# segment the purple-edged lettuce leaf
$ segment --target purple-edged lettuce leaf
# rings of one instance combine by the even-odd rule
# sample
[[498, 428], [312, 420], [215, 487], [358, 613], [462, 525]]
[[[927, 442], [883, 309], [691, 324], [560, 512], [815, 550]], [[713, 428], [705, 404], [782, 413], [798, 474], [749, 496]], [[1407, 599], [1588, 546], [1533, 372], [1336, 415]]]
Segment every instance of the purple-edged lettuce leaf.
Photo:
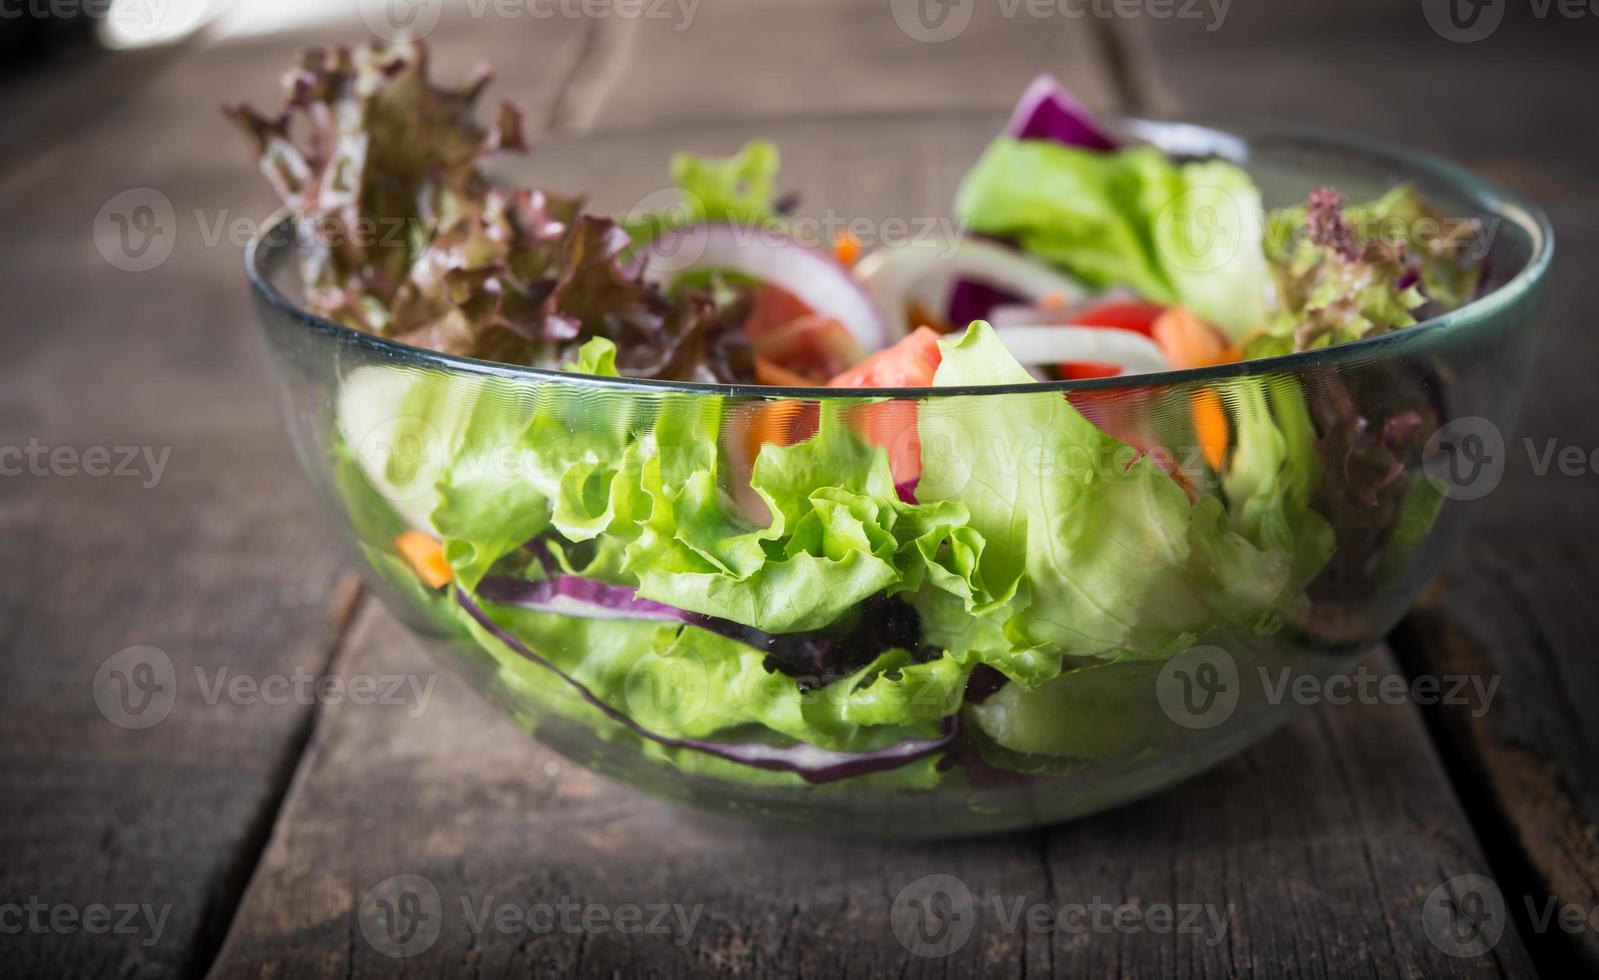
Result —
[[[1313, 596], [1368, 595], [1373, 562], [1393, 532], [1413, 485], [1427, 482], [1420, 466], [1425, 444], [1441, 423], [1423, 382], [1401, 370], [1370, 366], [1355, 372], [1315, 371], [1305, 386], [1307, 404], [1316, 429], [1321, 474], [1310, 503], [1337, 531], [1337, 549], [1311, 591]], [[1381, 412], [1361, 406], [1384, 406]]]
[[478, 168], [479, 159], [495, 150], [525, 150], [520, 109], [505, 102], [488, 128], [477, 123], [473, 109], [490, 77], [481, 69], [465, 89], [440, 89], [428, 79], [427, 48], [418, 41], [306, 53], [286, 78], [287, 106], [273, 118], [241, 105], [228, 109], [296, 223], [305, 301], [313, 311], [348, 326], [448, 353], [550, 368], [572, 359], [585, 341], [600, 336], [616, 343], [620, 371], [646, 377], [709, 381], [748, 380], [754, 363], [730, 305], [704, 290], [659, 291], [623, 261], [631, 239], [613, 220], [582, 212], [582, 201], [537, 191], [493, 186]]
[[1312, 192], [1305, 205], [1274, 212], [1268, 221], [1266, 248], [1275, 287], [1262, 334], [1247, 345], [1246, 355], [1256, 357], [1347, 342], [1408, 327], [1426, 316], [1441, 314], [1462, 305], [1474, 295], [1482, 273], [1481, 259], [1469, 253], [1478, 228], [1475, 220], [1446, 218], [1421, 199], [1410, 185], [1402, 184], [1367, 205], [1346, 206], [1341, 195], [1328, 187]]

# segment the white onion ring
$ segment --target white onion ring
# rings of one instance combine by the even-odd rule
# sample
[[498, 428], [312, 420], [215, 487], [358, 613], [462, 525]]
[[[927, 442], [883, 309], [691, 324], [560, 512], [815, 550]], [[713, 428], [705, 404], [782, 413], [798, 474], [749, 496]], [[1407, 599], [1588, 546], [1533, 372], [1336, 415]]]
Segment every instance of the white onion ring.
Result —
[[1115, 328], [1045, 325], [996, 327], [995, 334], [1023, 366], [1066, 363], [1098, 363], [1119, 365], [1123, 375], [1151, 373], [1170, 370], [1171, 366], [1158, 345], [1140, 333]]
[[839, 320], [867, 350], [879, 350], [892, 342], [883, 317], [871, 295], [836, 260], [769, 229], [720, 224], [695, 225], [666, 232], [638, 250], [647, 280], [662, 284], [692, 269], [720, 269], [741, 274], [788, 291], [817, 314]]
[[[941, 308], [957, 280], [970, 280], [1036, 301], [1055, 294], [1071, 305], [1089, 296], [1083, 286], [1043, 262], [1011, 248], [978, 239], [962, 238], [933, 238], [906, 242], [880, 248], [861, 260], [854, 269], [857, 277], [864, 283], [886, 317], [891, 338], [898, 339], [911, 329], [906, 313], [907, 301], [920, 295], [931, 308]], [[951, 324], [958, 329], [965, 324]]]

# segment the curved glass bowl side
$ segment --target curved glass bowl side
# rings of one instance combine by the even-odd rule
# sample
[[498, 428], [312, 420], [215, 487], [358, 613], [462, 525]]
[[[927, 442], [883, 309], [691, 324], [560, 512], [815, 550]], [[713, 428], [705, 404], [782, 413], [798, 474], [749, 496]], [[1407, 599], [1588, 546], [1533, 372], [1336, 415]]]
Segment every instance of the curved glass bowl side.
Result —
[[[284, 248], [258, 250], [256, 273], [285, 287], [256, 294], [286, 426], [301, 464], [368, 582], [444, 663], [456, 669], [526, 731], [580, 763], [664, 797], [716, 810], [862, 833], [938, 837], [1020, 827], [1089, 813], [1174, 783], [1236, 752], [1299, 711], [1294, 678], [1324, 679], [1345, 670], [1396, 623], [1460, 535], [1481, 478], [1456, 451], [1460, 437], [1509, 430], [1535, 354], [1542, 277], [1518, 278], [1548, 254], [1537, 225], [1509, 224], [1492, 244], [1505, 296], [1447, 324], [1318, 357], [1074, 387], [898, 399], [805, 398], [798, 393], [617, 384], [453, 361], [335, 328], [324, 329], [283, 301], [293, 270]], [[533, 485], [582, 503], [592, 491], [581, 465], [611, 473], [640, 444], [713, 460], [705, 503], [756, 528], [772, 516], [750, 475], [763, 443], [804, 444], [830, 411], [855, 435], [883, 443], [888, 466], [917, 461], [916, 497], [980, 508], [989, 497], [1021, 492], [1046, 501], [1062, 487], [1111, 485], [1156, 466], [1160, 496], [1219, 523], [1208, 551], [1150, 519], [1148, 539], [1115, 540], [1137, 558], [1127, 575], [1140, 606], [1126, 610], [1138, 656], [1068, 658], [1069, 671], [1031, 691], [1014, 682], [978, 707], [960, 710], [961, 734], [950, 749], [908, 767], [816, 785], [788, 772], [749, 771], [693, 749], [649, 739], [588, 702], [568, 680], [504, 644], [486, 641], [447, 588], [429, 588], [396, 542], [409, 531], [433, 533], [444, 478], [490, 489]], [[524, 645], [665, 736], [701, 736], [707, 710], [724, 710], [726, 638], [672, 624], [679, 674], [633, 678], [638, 665], [659, 652], [661, 624], [624, 625], [545, 613], [519, 619], [491, 609]], [[1041, 506], [1015, 560], [1093, 545], [1080, 512]], [[1063, 401], [1115, 441], [1072, 445], [1026, 419], [1058, 419]], [[594, 537], [555, 535], [571, 562], [601, 564], [602, 520]], [[715, 741], [784, 740], [754, 724], [714, 728]], [[704, 439], [675, 442], [659, 432], [680, 417], [697, 418]], [[1272, 186], [1272, 167], [1252, 145], [1250, 162]], [[793, 683], [780, 693], [756, 686], [739, 698], [790, 696]], [[1242, 580], [1230, 559], [1259, 554]], [[1194, 610], [1225, 610], [1199, 630]], [[1246, 481], [1235, 476], [1265, 458], [1270, 464]], [[770, 718], [774, 704], [733, 705]], [[1140, 561], [1176, 571], [1144, 577]], [[625, 578], [613, 563], [598, 577]]]

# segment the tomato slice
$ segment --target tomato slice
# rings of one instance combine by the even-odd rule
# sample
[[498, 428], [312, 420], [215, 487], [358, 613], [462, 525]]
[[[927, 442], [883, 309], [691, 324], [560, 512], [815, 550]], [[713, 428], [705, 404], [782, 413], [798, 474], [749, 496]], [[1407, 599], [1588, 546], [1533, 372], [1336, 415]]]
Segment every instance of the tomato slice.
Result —
[[841, 322], [835, 319], [814, 314], [809, 314], [779, 326], [773, 327], [750, 337], [751, 346], [757, 357], [789, 372], [820, 382], [859, 363], [865, 355], [861, 345]]
[[[873, 354], [859, 364], [835, 377], [828, 383], [830, 387], [871, 387], [882, 388], [923, 387], [931, 384], [941, 360], [940, 334], [923, 325], [891, 347]], [[914, 402], [889, 402], [864, 407], [857, 417], [856, 426], [867, 441], [887, 450], [895, 483], [904, 483], [920, 477], [922, 467], [917, 408]]]
[[1155, 322], [1165, 311], [1165, 306], [1141, 301], [1113, 301], [1094, 306], [1075, 317], [1073, 325], [1107, 327], [1128, 330], [1150, 336]]
[[743, 325], [743, 332], [753, 339], [773, 329], [813, 313], [808, 305], [787, 291], [771, 285], [762, 285], [755, 289], [752, 308]]
[[866, 354], [845, 325], [838, 321], [815, 313], [805, 303], [786, 291], [774, 286], [764, 285], [755, 290], [753, 308], [742, 326], [759, 363], [764, 362], [766, 375], [789, 375], [785, 384], [804, 383], [817, 384], [859, 362]]
[[921, 326], [892, 346], [872, 354], [856, 365], [840, 373], [828, 382], [829, 387], [876, 387], [880, 388], [921, 387], [930, 385], [941, 361], [941, 352], [938, 346], [940, 335], [929, 327]]
[[[1151, 337], [1155, 322], [1166, 311], [1161, 305], [1139, 301], [1112, 301], [1089, 308], [1074, 318], [1072, 325], [1121, 329]], [[1064, 380], [1080, 380], [1115, 376], [1121, 373], [1120, 368], [1115, 365], [1079, 362], [1057, 364], [1057, 371]]]
[[1073, 363], [1058, 364], [1057, 369], [1063, 380], [1082, 380], [1105, 377], [1112, 377], [1121, 374], [1121, 367], [1116, 364], [1090, 363]]

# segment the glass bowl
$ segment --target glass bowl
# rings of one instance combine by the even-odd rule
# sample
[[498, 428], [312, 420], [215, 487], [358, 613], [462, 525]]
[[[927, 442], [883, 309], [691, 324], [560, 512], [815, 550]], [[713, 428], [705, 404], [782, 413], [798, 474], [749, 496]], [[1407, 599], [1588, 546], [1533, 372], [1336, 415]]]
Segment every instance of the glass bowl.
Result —
[[[1361, 139], [1272, 124], [1121, 120], [1115, 126], [1177, 154], [1228, 157], [1249, 170], [1274, 208], [1330, 183], [1358, 202], [1406, 179], [1447, 214], [1480, 218], [1490, 287], [1467, 307], [1406, 330], [1339, 347], [1205, 369], [1032, 386], [854, 391], [658, 383], [533, 370], [451, 357], [351, 331], [301, 309], [288, 221], [254, 242], [246, 259], [289, 433], [304, 469], [370, 585], [421, 639], [528, 733], [579, 763], [662, 797], [704, 808], [844, 832], [929, 837], [1003, 830], [1080, 816], [1165, 787], [1240, 751], [1304, 707], [1304, 691], [1348, 669], [1404, 615], [1495, 473], [1536, 352], [1537, 310], [1553, 243], [1537, 208], [1451, 164]], [[859, 117], [546, 142], [517, 180], [563, 192], [591, 191], [594, 210], [619, 214], [660, 198], [670, 149], [727, 153], [749, 136], [770, 136], [785, 153], [783, 181], [829, 209], [813, 220], [935, 221], [1001, 120], [960, 114], [911, 118]], [[416, 569], [416, 532], [443, 538], [456, 578], [443, 586]]]

